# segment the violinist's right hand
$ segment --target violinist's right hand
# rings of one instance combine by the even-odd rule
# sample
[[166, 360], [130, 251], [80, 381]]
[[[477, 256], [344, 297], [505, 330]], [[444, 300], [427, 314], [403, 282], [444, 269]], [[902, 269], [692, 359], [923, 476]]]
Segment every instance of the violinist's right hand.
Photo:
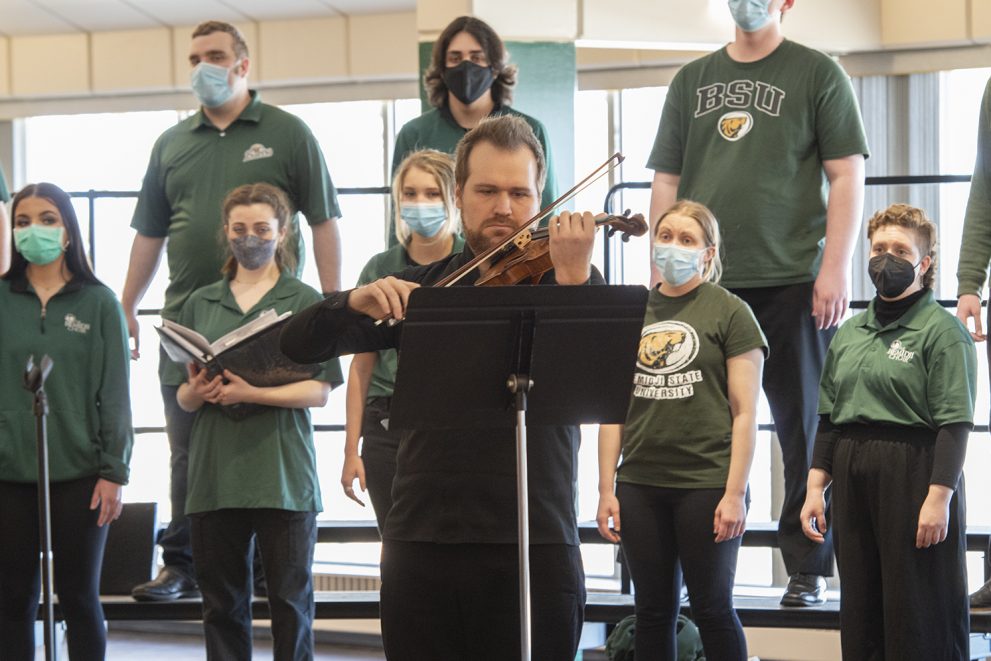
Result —
[[417, 283], [401, 280], [392, 276], [388, 276], [350, 291], [348, 299], [348, 308], [377, 320], [384, 319], [400, 320], [404, 318], [410, 292], [421, 285]]

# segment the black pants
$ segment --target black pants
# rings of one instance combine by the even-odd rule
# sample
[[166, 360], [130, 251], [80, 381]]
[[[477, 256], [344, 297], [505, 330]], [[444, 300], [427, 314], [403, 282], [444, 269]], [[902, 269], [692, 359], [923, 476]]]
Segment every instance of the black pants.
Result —
[[384, 529], [385, 519], [392, 505], [392, 485], [396, 470], [396, 459], [401, 433], [389, 430], [383, 423], [387, 424], [390, 412], [391, 397], [376, 397], [368, 400], [363, 413], [362, 424], [362, 446], [361, 455], [365, 470], [366, 485], [375, 514], [380, 533]]
[[948, 539], [928, 549], [915, 548], [919, 511], [927, 495], [933, 459], [933, 443], [888, 438], [877, 440], [854, 440], [844, 435], [836, 444], [833, 462], [833, 531], [841, 583], [841, 641], [844, 661], [955, 661], [969, 658], [969, 623], [965, 555], [965, 503], [962, 478], [951, 501]]
[[635, 658], [639, 661], [675, 661], [677, 657], [676, 623], [680, 608], [680, 595], [683, 572], [691, 603], [692, 616], [699, 628], [707, 658], [716, 661], [747, 661], [747, 647], [742, 627], [733, 606], [732, 592], [741, 537], [715, 544], [713, 532], [713, 516], [725, 489], [683, 489], [655, 487], [619, 482], [616, 488], [622, 521], [621, 543], [634, 586], [636, 620], [635, 635]]
[[251, 568], [251, 540], [255, 537], [267, 579], [274, 643], [274, 658], [278, 661], [313, 659], [312, 623], [314, 615], [312, 575], [313, 551], [317, 536], [316, 513], [269, 509], [224, 509], [189, 515], [196, 575], [203, 598], [203, 619], [208, 659], [227, 660], [251, 659], [251, 603], [252, 599]]
[[[102, 608], [99, 598], [100, 575], [108, 527], [97, 527], [99, 510], [90, 510], [89, 505], [97, 479], [96, 476], [51, 484], [52, 539], [54, 576], [59, 602], [67, 627], [68, 649], [72, 661], [104, 660], [106, 648], [106, 633]], [[0, 658], [4, 661], [33, 661], [35, 654], [34, 628], [40, 599], [39, 527], [36, 484], [0, 482]]]
[[[520, 658], [520, 637], [518, 547], [514, 544], [440, 544], [420, 542], [403, 542], [386, 539], [383, 544], [382, 563], [381, 615], [384, 650], [389, 661], [510, 661]], [[585, 599], [584, 573], [578, 547], [563, 545], [530, 545], [532, 659], [544, 661], [574, 661], [582, 628]]]
[[785, 495], [778, 523], [778, 544], [787, 570], [790, 576], [800, 572], [826, 576], [833, 574], [831, 535], [827, 532], [825, 544], [819, 545], [805, 537], [801, 529], [800, 515], [805, 499], [807, 478], [817, 424], [818, 387], [827, 348], [835, 330], [817, 331], [812, 313], [813, 282], [777, 287], [735, 289], [731, 291], [750, 305], [769, 343], [769, 356], [763, 371], [763, 388], [769, 404], [782, 452], [784, 467]]
[[189, 523], [185, 515], [185, 509], [188, 475], [188, 461], [191, 429], [196, 415], [180, 409], [176, 399], [178, 386], [161, 385], [161, 389], [164, 407], [167, 435], [170, 449], [170, 487], [171, 521], [159, 540], [163, 553], [163, 561], [165, 565], [178, 570], [191, 577], [193, 576], [193, 562], [190, 541]]

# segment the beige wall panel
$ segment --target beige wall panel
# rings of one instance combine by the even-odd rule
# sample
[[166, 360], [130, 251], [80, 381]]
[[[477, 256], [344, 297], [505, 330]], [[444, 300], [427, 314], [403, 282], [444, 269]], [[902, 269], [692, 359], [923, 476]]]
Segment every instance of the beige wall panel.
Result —
[[[584, 0], [581, 39], [619, 44], [626, 42], [633, 44], [660, 43], [672, 45], [683, 44], [689, 47], [700, 45], [721, 45], [733, 39], [735, 27], [725, 2], [670, 0]], [[877, 48], [880, 43], [880, 0], [800, 0], [786, 18], [783, 28], [789, 38], [829, 51], [843, 51]]]
[[572, 0], [474, 0], [472, 14], [484, 20], [491, 25], [504, 40], [538, 40], [545, 41], [572, 40], [578, 37], [578, 3]]
[[[927, 0], [881, 0], [882, 18], [882, 42], [885, 47], [901, 47], [949, 45], [960, 45], [969, 43], [968, 24], [968, 0], [940, 0], [937, 4]], [[982, 3], [988, 0], [977, 0]]]
[[[191, 25], [187, 26], [176, 26], [172, 28], [172, 43], [174, 86], [180, 89], [188, 89], [190, 84], [190, 68], [188, 57], [192, 33], [196, 26]], [[260, 60], [260, 50], [257, 24], [253, 22], [239, 22], [234, 24], [241, 32], [248, 45], [251, 67], [249, 78], [256, 79]]]
[[109, 92], [131, 90], [169, 89], [173, 83], [172, 33], [168, 27], [144, 30], [101, 32], [91, 34], [92, 88], [94, 92]]
[[[348, 75], [348, 44], [347, 19], [342, 17], [299, 20], [267, 21], [259, 23], [259, 44], [264, 56], [261, 66], [255, 68], [255, 79], [270, 84], [299, 81], [341, 79]], [[389, 45], [383, 42], [378, 45], [384, 50], [388, 50]]]
[[363, 15], [357, 15], [349, 17], [349, 50], [350, 72], [352, 78], [363, 79], [387, 76], [391, 77], [408, 75], [417, 76], [418, 44], [415, 12], [402, 13]]
[[987, 0], [970, 0], [971, 37], [975, 41], [982, 43], [991, 43], [991, 1]]
[[679, 66], [690, 61], [706, 55], [709, 51], [681, 51], [613, 48], [577, 48], [576, 53], [577, 66], [580, 71], [635, 67]]
[[473, 13], [473, 2], [469, 0], [417, 0], [417, 31], [423, 38], [433, 39], [455, 18], [462, 15], [469, 15]]
[[6, 37], [0, 36], [0, 97], [6, 97], [10, 95], [10, 60], [9, 56], [10, 48], [10, 40]]
[[89, 38], [87, 34], [62, 34], [54, 35], [11, 37], [11, 93], [15, 96], [24, 97], [76, 94], [90, 92], [89, 51]]

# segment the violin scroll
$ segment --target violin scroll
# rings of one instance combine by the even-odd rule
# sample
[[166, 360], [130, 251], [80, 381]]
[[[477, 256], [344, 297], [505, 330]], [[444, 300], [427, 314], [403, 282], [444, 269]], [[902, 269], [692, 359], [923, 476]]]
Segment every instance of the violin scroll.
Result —
[[622, 235], [621, 237], [624, 242], [628, 242], [631, 237], [636, 237], [643, 236], [648, 230], [648, 226], [642, 213], [632, 214], [628, 208], [622, 215], [611, 215], [601, 220], [597, 221], [597, 225], [606, 226], [609, 238], [619, 231]]

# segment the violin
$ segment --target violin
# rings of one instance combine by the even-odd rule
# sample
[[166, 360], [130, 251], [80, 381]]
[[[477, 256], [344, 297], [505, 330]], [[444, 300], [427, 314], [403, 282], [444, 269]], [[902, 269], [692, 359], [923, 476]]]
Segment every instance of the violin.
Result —
[[[513, 285], [529, 280], [530, 284], [537, 284], [544, 274], [553, 268], [550, 255], [549, 229], [544, 228], [533, 231], [527, 231], [517, 236], [514, 241], [493, 257], [494, 260], [486, 274], [476, 281], [475, 286], [490, 286]], [[595, 221], [596, 228], [605, 226], [610, 237], [620, 231], [623, 242], [628, 242], [631, 236], [639, 237], [645, 234], [648, 228], [643, 215], [638, 213], [632, 216], [628, 210], [621, 215], [610, 215]]]

